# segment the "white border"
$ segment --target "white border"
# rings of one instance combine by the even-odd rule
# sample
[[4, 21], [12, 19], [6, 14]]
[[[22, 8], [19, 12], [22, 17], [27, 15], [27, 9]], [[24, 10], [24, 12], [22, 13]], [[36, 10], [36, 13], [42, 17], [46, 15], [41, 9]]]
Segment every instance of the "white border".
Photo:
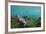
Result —
[[[13, 3], [9, 2], [8, 5], [8, 32], [12, 32], [23, 31], [30, 31], [39, 30], [43, 30], [43, 5], [41, 4], [32, 4], [20, 3]], [[14, 5], [26, 6], [41, 6], [41, 27], [37, 28], [25, 28], [13, 29], [10, 28], [11, 24], [10, 21], [11, 23], [11, 18], [10, 20], [11, 16], [10, 14], [11, 14], [10, 8], [12, 8], [9, 6]]]

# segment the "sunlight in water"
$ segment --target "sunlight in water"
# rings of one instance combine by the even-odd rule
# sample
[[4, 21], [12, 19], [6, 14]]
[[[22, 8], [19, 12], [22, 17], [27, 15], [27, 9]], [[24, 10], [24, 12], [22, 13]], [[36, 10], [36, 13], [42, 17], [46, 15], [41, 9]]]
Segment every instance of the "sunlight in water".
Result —
[[39, 6], [18, 6], [12, 5], [11, 8], [11, 28], [19, 28], [32, 27], [40, 27], [41, 25], [41, 7]]

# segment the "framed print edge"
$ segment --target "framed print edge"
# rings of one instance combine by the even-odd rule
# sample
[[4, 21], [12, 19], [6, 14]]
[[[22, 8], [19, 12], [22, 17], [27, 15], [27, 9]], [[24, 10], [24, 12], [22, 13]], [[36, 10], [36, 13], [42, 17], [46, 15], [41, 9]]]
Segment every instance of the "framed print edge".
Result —
[[[23, 3], [34, 4], [42, 4], [43, 6], [43, 17], [44, 15], [43, 20], [44, 23], [43, 24], [43, 29], [41, 30], [37, 30], [29, 31], [19, 31], [15, 32], [18, 33], [22, 32], [20, 33], [27, 32], [40, 32], [41, 31], [41, 32], [45, 30], [45, 3], [33, 2], [25, 2], [21, 1], [23, 2], [17, 1], [13, 2], [15, 1], [5, 1], [5, 30], [6, 34], [8, 31], [8, 4], [9, 2], [16, 3], [14, 2], [19, 3]], [[12, 33], [16, 33], [14, 32], [16, 31], [12, 32]]]

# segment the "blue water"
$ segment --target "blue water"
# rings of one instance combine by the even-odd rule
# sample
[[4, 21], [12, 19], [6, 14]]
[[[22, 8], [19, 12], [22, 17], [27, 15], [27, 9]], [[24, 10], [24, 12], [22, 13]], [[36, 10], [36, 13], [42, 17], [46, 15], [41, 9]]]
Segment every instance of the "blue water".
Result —
[[16, 16], [17, 13], [19, 16], [29, 16], [35, 19], [39, 18], [41, 15], [41, 7], [39, 6], [21, 6], [11, 5], [11, 16]]

